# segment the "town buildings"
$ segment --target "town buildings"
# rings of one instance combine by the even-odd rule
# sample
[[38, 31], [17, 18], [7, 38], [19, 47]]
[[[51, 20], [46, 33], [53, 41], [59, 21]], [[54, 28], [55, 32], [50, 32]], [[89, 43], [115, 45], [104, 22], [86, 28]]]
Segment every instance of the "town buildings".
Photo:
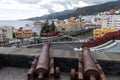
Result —
[[98, 38], [103, 36], [105, 33], [112, 32], [118, 30], [120, 30], [120, 14], [119, 10], [117, 11], [114, 9], [109, 10], [111, 11], [102, 12], [97, 15], [100, 17], [101, 23], [101, 29], [95, 29], [93, 32], [93, 34], [94, 38]]
[[94, 39], [102, 37], [103, 35], [109, 32], [114, 32], [115, 30], [115, 28], [112, 28], [106, 27], [104, 28], [98, 29], [94, 29], [93, 31], [93, 35]]
[[72, 17], [67, 20], [65, 21], [58, 21], [56, 25], [57, 25], [57, 30], [60, 31], [65, 30], [66, 31], [70, 31], [74, 30], [79, 29], [81, 28], [81, 24], [82, 24], [80, 20], [75, 18], [76, 17]]
[[102, 16], [104, 17], [102, 21], [102, 28], [107, 27], [113, 28], [111, 27], [113, 27], [117, 30], [119, 30], [120, 28], [120, 15], [104, 15], [106, 16]]

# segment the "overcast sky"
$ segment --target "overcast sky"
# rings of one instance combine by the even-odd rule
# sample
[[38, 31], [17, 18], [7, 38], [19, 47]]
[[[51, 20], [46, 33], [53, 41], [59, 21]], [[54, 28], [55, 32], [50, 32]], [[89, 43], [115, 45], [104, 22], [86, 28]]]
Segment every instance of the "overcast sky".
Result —
[[55, 12], [62, 11], [68, 9], [72, 9], [78, 7], [82, 7], [92, 5], [103, 3], [111, 1], [117, 1], [115, 0], [0, 0], [0, 20], [12, 20], [23, 19], [32, 17], [41, 16], [45, 14], [53, 13]]

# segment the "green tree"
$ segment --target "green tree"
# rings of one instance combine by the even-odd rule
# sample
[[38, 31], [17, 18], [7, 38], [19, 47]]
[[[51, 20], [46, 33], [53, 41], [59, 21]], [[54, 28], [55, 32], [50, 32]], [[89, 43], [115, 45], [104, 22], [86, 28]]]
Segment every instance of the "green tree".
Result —
[[34, 38], [34, 43], [38, 44], [37, 43], [36, 35], [37, 36], [38, 36], [36, 32], [33, 32], [32, 35]]
[[15, 38], [15, 32], [12, 34], [13, 38]]
[[49, 24], [47, 20], [43, 27], [41, 31], [41, 33], [48, 33], [49, 31]]
[[41, 31], [41, 33], [46, 33], [55, 32], [56, 31], [56, 27], [54, 23], [54, 21], [51, 21], [53, 22], [49, 25], [48, 21], [47, 20], [43, 27]]
[[50, 28], [51, 32], [55, 32], [56, 31], [56, 27], [54, 23], [54, 22], [53, 20], [51, 25], [50, 23]]
[[36, 32], [33, 32], [32, 35], [34, 37], [38, 36]]
[[65, 31], [65, 28], [60, 29], [63, 31]]

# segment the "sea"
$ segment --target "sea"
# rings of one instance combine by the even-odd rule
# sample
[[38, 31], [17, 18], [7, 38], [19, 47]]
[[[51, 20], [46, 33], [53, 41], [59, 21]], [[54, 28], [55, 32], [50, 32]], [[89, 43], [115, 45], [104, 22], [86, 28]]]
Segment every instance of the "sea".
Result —
[[27, 27], [33, 27], [34, 21], [26, 21], [14, 20], [0, 20], [0, 27], [5, 26], [14, 26], [15, 28], [24, 27], [27, 25], [29, 26]]

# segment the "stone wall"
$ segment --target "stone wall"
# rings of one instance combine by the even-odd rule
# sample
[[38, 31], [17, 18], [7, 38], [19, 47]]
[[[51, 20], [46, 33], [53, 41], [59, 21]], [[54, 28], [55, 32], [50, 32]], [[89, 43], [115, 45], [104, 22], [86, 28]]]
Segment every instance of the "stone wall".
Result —
[[103, 69], [104, 73], [108, 75], [112, 74], [113, 75], [120, 75], [120, 61], [112, 61], [102, 60], [98, 60], [99, 63]]
[[0, 54], [0, 58], [2, 66], [7, 66], [14, 67], [18, 67], [29, 68], [31, 65], [32, 60], [33, 62], [34, 56], [23, 55], [19, 55], [5, 54]]
[[[10, 54], [12, 55], [8, 54], [0, 54], [0, 61], [3, 66], [16, 67], [30, 68], [32, 62], [35, 56], [27, 55], [14, 55]], [[70, 72], [71, 67], [72, 68], [75, 68], [77, 72], [78, 68], [77, 70], [78, 65], [78, 61], [80, 61], [76, 58], [62, 58], [54, 57], [54, 62], [55, 60], [54, 65], [55, 67], [59, 66], [61, 71], [66, 72]], [[120, 62], [118, 61], [112, 61], [102, 60], [98, 60], [99, 64], [102, 66], [103, 70], [104, 71], [106, 75], [120, 75]]]

